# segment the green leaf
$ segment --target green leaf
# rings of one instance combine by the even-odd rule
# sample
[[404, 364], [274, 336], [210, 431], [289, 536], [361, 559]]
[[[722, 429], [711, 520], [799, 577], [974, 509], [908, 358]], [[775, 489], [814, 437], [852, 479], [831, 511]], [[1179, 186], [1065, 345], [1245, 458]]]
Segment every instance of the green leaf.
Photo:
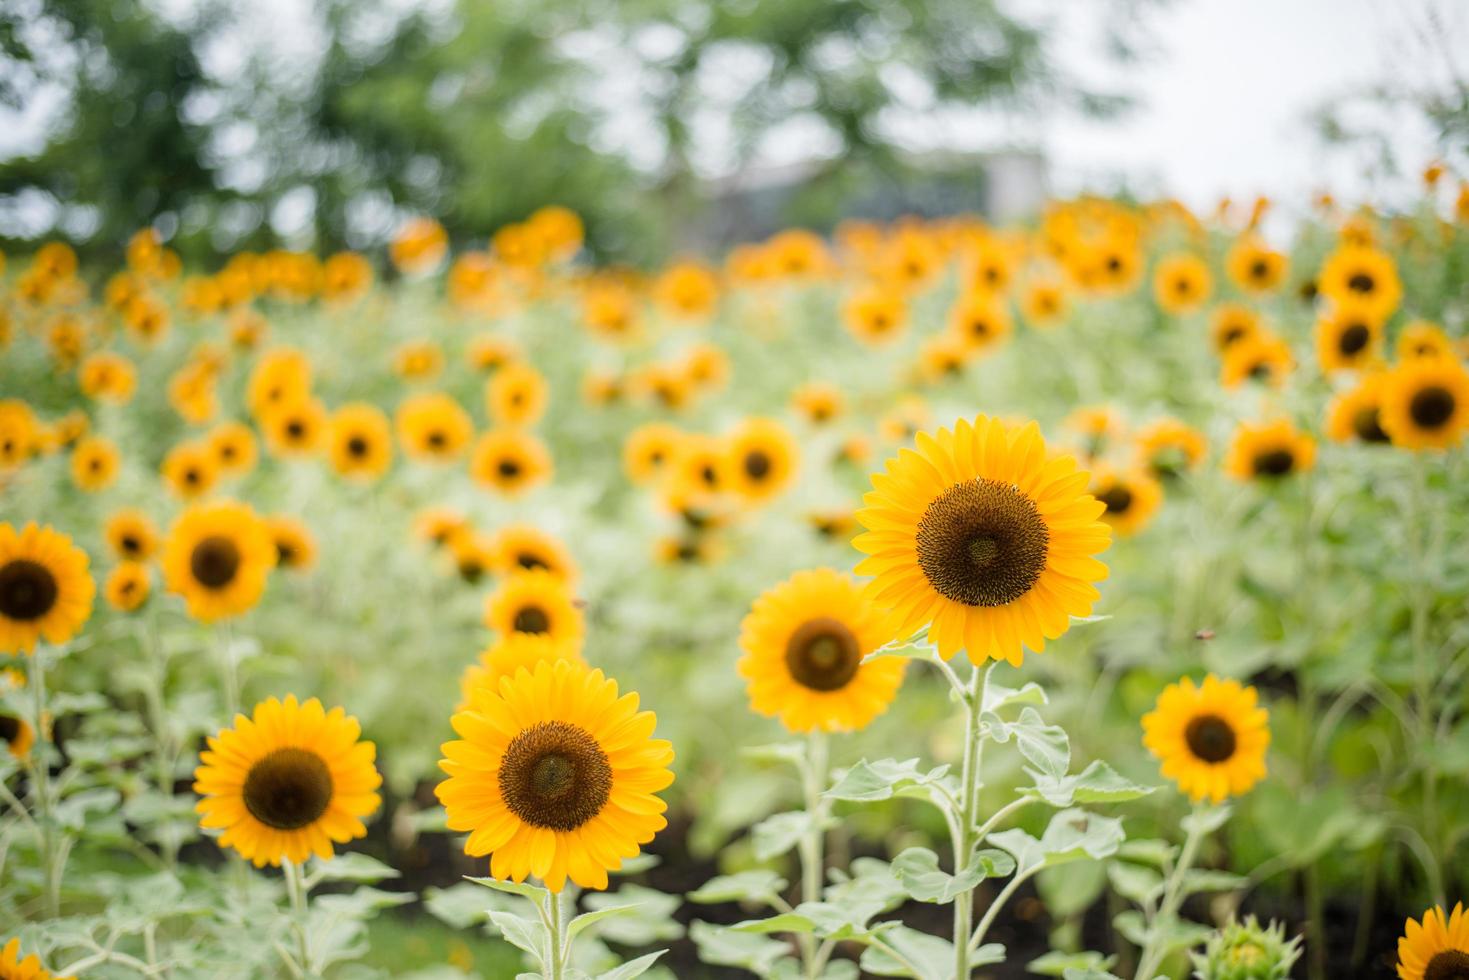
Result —
[[936, 648], [927, 641], [928, 630], [926, 628], [905, 639], [893, 641], [867, 654], [860, 662], [867, 663], [880, 658], [893, 657], [934, 661], [940, 659]]
[[[1120, 980], [1122, 979], [1107, 971], [1088, 968], [1066, 968], [1062, 975], [1065, 980]], [[1166, 976], [1159, 980], [1167, 980]]]
[[805, 743], [792, 742], [750, 747], [741, 749], [740, 755], [755, 761], [784, 763], [799, 766], [805, 762]]
[[955, 951], [953, 945], [947, 940], [903, 926], [898, 925], [881, 931], [881, 941], [894, 952], [880, 946], [870, 944], [863, 952], [859, 961], [862, 971], [878, 976], [912, 977], [916, 980], [948, 980], [952, 977]]
[[633, 947], [645, 947], [655, 943], [674, 940], [683, 937], [683, 926], [672, 917], [681, 903], [681, 899], [635, 883], [626, 883], [615, 893], [594, 892], [587, 895], [584, 901], [589, 910], [598, 910], [620, 906], [631, 906], [631, 912], [618, 915], [598, 925], [596, 932], [599, 939]]
[[1220, 829], [1228, 820], [1232, 812], [1232, 806], [1226, 805], [1207, 807], [1197, 807], [1181, 821], [1181, 827], [1187, 833], [1191, 834], [1208, 835]]
[[1018, 873], [1025, 873], [1044, 866], [1053, 866], [1085, 858], [1098, 859], [1113, 856], [1125, 838], [1120, 819], [1103, 817], [1075, 808], [1061, 811], [1056, 814], [1039, 840], [1018, 828], [989, 835], [989, 841], [1012, 855], [1018, 864]]
[[1108, 877], [1117, 893], [1137, 904], [1144, 904], [1161, 893], [1164, 883], [1164, 878], [1158, 871], [1148, 866], [1121, 861], [1109, 863], [1107, 869]]
[[1058, 778], [1033, 770], [1027, 770], [1034, 780], [1032, 791], [1053, 806], [1066, 807], [1075, 804], [1088, 804], [1122, 802], [1139, 798], [1155, 791], [1156, 787], [1140, 785], [1124, 778], [1103, 761], [1095, 760], [1080, 774]]
[[759, 869], [713, 878], [685, 897], [696, 904], [712, 904], [735, 901], [759, 902], [768, 904], [787, 887], [788, 882], [774, 871]]
[[756, 934], [788, 933], [795, 934], [808, 934], [816, 932], [816, 924], [812, 919], [798, 911], [794, 911], [760, 919], [745, 920], [728, 927], [736, 932]]
[[[923, 771], [917, 759], [901, 760], [885, 759], [869, 762], [864, 759], [841, 773], [834, 785], [823, 794], [826, 799], [859, 802], [870, 802], [888, 799], [896, 795], [905, 795], [907, 790], [934, 785], [945, 780], [950, 769], [949, 765], [942, 765]], [[921, 796], [928, 795], [925, 789]]]
[[631, 980], [642, 975], [655, 964], [658, 959], [667, 953], [666, 949], [639, 957], [612, 970], [598, 975], [597, 980]]
[[758, 860], [765, 861], [786, 853], [796, 846], [805, 834], [824, 832], [833, 822], [829, 820], [823, 821], [816, 815], [803, 811], [789, 811], [773, 815], [759, 822], [752, 828], [751, 835], [755, 855]]
[[436, 918], [455, 929], [463, 930], [487, 922], [489, 909], [497, 902], [518, 903], [519, 899], [487, 893], [481, 886], [468, 882], [461, 882], [447, 888], [428, 887], [424, 893], [424, 903], [426, 910]]
[[1119, 850], [1119, 856], [1124, 859], [1153, 866], [1160, 869], [1168, 866], [1176, 859], [1179, 849], [1174, 845], [1166, 841], [1157, 839], [1139, 839], [1126, 841]]
[[1224, 871], [1208, 869], [1191, 869], [1185, 873], [1182, 884], [1182, 894], [1187, 895], [1209, 892], [1221, 892], [1239, 890], [1249, 886], [1250, 878]]
[[1048, 699], [1043, 689], [1034, 682], [1028, 682], [1019, 689], [1015, 689], [990, 681], [985, 687], [982, 702], [982, 712], [996, 713], [1005, 708], [1016, 705], [1027, 705], [1048, 704]]
[[318, 910], [335, 912], [350, 918], [364, 918], [382, 909], [403, 905], [415, 901], [417, 896], [411, 892], [391, 892], [370, 887], [361, 887], [352, 892], [343, 894], [325, 894], [313, 899], [313, 904]]
[[506, 941], [538, 959], [543, 955], [547, 938], [546, 928], [538, 919], [534, 920], [514, 912], [499, 910], [489, 910], [488, 917]]
[[787, 955], [789, 948], [787, 943], [769, 939], [761, 935], [739, 932], [695, 919], [690, 925], [689, 934], [698, 948], [701, 961], [713, 965], [743, 968], [759, 976], [768, 976], [773, 972], [775, 964]]
[[1104, 972], [1115, 962], [1115, 957], [1092, 951], [1070, 953], [1059, 951], [1051, 951], [1027, 964], [1026, 969], [1032, 973], [1044, 976], [1069, 976], [1079, 971], [1096, 975], [1108, 975]]
[[466, 876], [467, 881], [498, 891], [521, 896], [529, 899], [538, 905], [542, 903], [548, 893], [544, 888], [525, 882], [520, 883], [488, 877], [478, 877]]
[[1009, 856], [997, 851], [987, 851], [982, 861], [979, 856], [958, 874], [951, 875], [939, 869], [937, 855], [927, 848], [911, 847], [899, 854], [892, 863], [892, 871], [910, 897], [918, 901], [949, 905], [958, 894], [971, 890], [985, 877], [1011, 874], [1016, 866]]
[[635, 914], [641, 906], [638, 902], [606, 906], [598, 909], [580, 914], [571, 919], [567, 927], [567, 934], [568, 938], [574, 937], [590, 926], [600, 921], [614, 916]]
[[1025, 759], [1048, 776], [1058, 780], [1065, 776], [1070, 764], [1069, 739], [1059, 726], [1047, 725], [1033, 707], [1025, 707], [1016, 722], [1007, 723], [992, 713], [986, 716], [987, 734], [997, 742], [1005, 743], [1013, 739]]
[[400, 873], [392, 867], [365, 854], [352, 852], [338, 855], [329, 861], [316, 863], [314, 870], [316, 878], [325, 881], [349, 881], [369, 884], [384, 880], [400, 877]]

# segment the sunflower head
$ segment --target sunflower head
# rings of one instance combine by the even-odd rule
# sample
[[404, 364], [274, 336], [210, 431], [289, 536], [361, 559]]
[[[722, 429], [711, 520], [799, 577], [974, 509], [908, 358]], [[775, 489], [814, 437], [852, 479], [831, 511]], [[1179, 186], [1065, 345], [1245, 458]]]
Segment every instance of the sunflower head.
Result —
[[1212, 275], [1206, 263], [1198, 256], [1184, 253], [1165, 257], [1158, 263], [1153, 282], [1154, 295], [1159, 307], [1166, 312], [1175, 315], [1190, 313], [1202, 308], [1209, 298], [1213, 285]]
[[784, 426], [772, 419], [752, 418], [739, 425], [727, 438], [729, 458], [725, 471], [732, 489], [743, 499], [752, 503], [765, 502], [778, 495], [790, 485], [796, 474], [799, 461], [799, 450], [795, 440]]
[[365, 482], [376, 480], [389, 469], [392, 459], [391, 432], [387, 418], [381, 410], [369, 403], [351, 403], [338, 408], [331, 417], [327, 437], [327, 450], [333, 469], [341, 476]]
[[1265, 754], [1270, 741], [1267, 711], [1258, 705], [1256, 689], [1210, 675], [1199, 686], [1187, 677], [1165, 688], [1154, 710], [1143, 717], [1144, 745], [1162, 762], [1162, 775], [1175, 781], [1181, 790], [1196, 802], [1207, 799], [1217, 803], [1246, 792], [1265, 776]]
[[169, 533], [162, 556], [163, 576], [168, 590], [185, 597], [191, 615], [205, 623], [239, 615], [254, 607], [263, 592], [268, 574], [277, 562], [278, 550], [266, 524], [248, 506], [232, 501], [192, 506], [180, 516]]
[[1021, 663], [1025, 647], [1037, 652], [1069, 629], [1071, 616], [1086, 616], [1100, 596], [1092, 583], [1106, 577], [1106, 566], [1092, 557], [1110, 544], [1110, 529], [1099, 520], [1106, 507], [1086, 492], [1090, 474], [1078, 470], [1073, 457], [1049, 455], [1036, 423], [1015, 427], [982, 415], [933, 434], [919, 433], [915, 449], [901, 451], [874, 480], [856, 519], [867, 529], [853, 544], [869, 556], [857, 566], [856, 573], [873, 576], [867, 592], [878, 605], [894, 610], [900, 635], [908, 635], [928, 624], [930, 639], [946, 659], [963, 647], [976, 664], [991, 658]]
[[8, 522], [0, 524], [0, 653], [31, 652], [42, 637], [50, 644], [61, 644], [74, 637], [90, 616], [96, 587], [88, 571], [89, 557], [65, 535], [50, 528], [31, 523], [18, 530]]
[[1371, 364], [1378, 359], [1381, 345], [1382, 323], [1375, 314], [1354, 305], [1334, 306], [1317, 320], [1316, 339], [1317, 357], [1323, 371], [1327, 373], [1343, 370], [1358, 369]]
[[623, 466], [630, 480], [637, 485], [646, 485], [662, 473], [666, 472], [678, 449], [683, 433], [676, 427], [667, 423], [649, 423], [635, 429], [628, 435], [623, 448]]
[[488, 414], [497, 424], [509, 426], [532, 426], [545, 411], [547, 400], [547, 385], [540, 373], [528, 363], [518, 362], [506, 366], [494, 374], [486, 384], [485, 397]]
[[552, 457], [544, 443], [532, 434], [518, 429], [497, 428], [483, 434], [475, 444], [470, 464], [471, 476], [481, 485], [511, 497], [520, 496], [550, 479], [553, 469]]
[[360, 739], [361, 726], [339, 707], [327, 712], [316, 698], [300, 704], [292, 695], [281, 701], [273, 698], [257, 704], [250, 718], [238, 714], [233, 725], [210, 738], [196, 770], [194, 789], [202, 798], [196, 807], [202, 828], [220, 831], [219, 845], [233, 848], [257, 867], [289, 860], [298, 865], [314, 854], [324, 860], [331, 859], [334, 846], [366, 835], [363, 819], [378, 809], [381, 778], [374, 765], [375, 745]]
[[289, 515], [273, 515], [265, 521], [276, 549], [278, 566], [284, 569], [303, 571], [309, 569], [315, 564], [317, 552], [315, 539], [307, 525], [299, 518]]
[[[7, 980], [53, 980], [53, 974], [46, 970], [38, 956], [34, 955], [20, 958], [20, 938], [11, 938], [0, 950], [0, 978]], [[56, 976], [54, 980], [74, 980], [74, 978]]]
[[502, 637], [520, 633], [547, 635], [561, 642], [579, 642], [584, 632], [582, 612], [573, 597], [567, 582], [545, 569], [519, 571], [507, 577], [497, 590], [488, 597], [485, 604], [485, 624]]
[[239, 476], [249, 473], [255, 466], [258, 456], [257, 442], [251, 429], [242, 422], [230, 421], [217, 424], [207, 437], [207, 444], [213, 452], [220, 473], [227, 476]]
[[1469, 977], [1469, 913], [1458, 903], [1448, 915], [1439, 905], [1424, 912], [1421, 923], [1410, 918], [1406, 922], [1403, 936], [1399, 939], [1397, 972], [1400, 980], [1462, 980]]
[[450, 396], [441, 392], [430, 392], [411, 396], [398, 407], [395, 420], [399, 439], [406, 455], [414, 459], [429, 462], [445, 462], [460, 457], [473, 435], [473, 423], [468, 413]]
[[207, 494], [218, 481], [219, 471], [215, 456], [203, 442], [187, 441], [170, 448], [162, 463], [162, 474], [165, 482], [174, 494], [184, 500], [194, 500]]
[[472, 856], [491, 855], [490, 875], [521, 882], [533, 874], [558, 893], [569, 879], [583, 888], [606, 888], [607, 874], [632, 857], [666, 825], [664, 803], [655, 794], [673, 782], [671, 744], [651, 737], [657, 720], [651, 712], [639, 712], [636, 694], [619, 695], [616, 683], [578, 663], [542, 661], [499, 680], [498, 689], [482, 684], [472, 691], [468, 705], [450, 720], [460, 740], [444, 743], [441, 767], [449, 776], [435, 791], [447, 810], [449, 829], [469, 833], [464, 850]]
[[553, 535], [527, 524], [513, 524], [501, 528], [494, 536], [495, 570], [498, 574], [509, 576], [520, 572], [543, 569], [568, 582], [575, 582], [578, 572], [575, 562], [565, 545]]
[[1174, 418], [1162, 417], [1140, 428], [1135, 437], [1137, 463], [1157, 479], [1164, 480], [1178, 477], [1186, 471], [1194, 469], [1201, 463], [1207, 451], [1208, 445], [1204, 435], [1196, 429]]
[[1381, 424], [1395, 445], [1419, 450], [1446, 450], [1461, 442], [1469, 425], [1469, 372], [1457, 361], [1447, 358], [1417, 358], [1401, 363], [1389, 373], [1384, 386], [1381, 409]]
[[1315, 465], [1316, 441], [1287, 419], [1282, 418], [1263, 423], [1241, 423], [1234, 434], [1225, 459], [1225, 471], [1239, 480], [1275, 481], [1294, 474], [1310, 470]]
[[151, 577], [147, 565], [136, 561], [124, 560], [118, 564], [108, 576], [104, 585], [104, 594], [109, 604], [115, 609], [122, 612], [134, 611], [145, 603], [151, 591]]
[[1329, 405], [1326, 423], [1326, 435], [1335, 442], [1359, 442], [1369, 444], [1386, 444], [1391, 440], [1381, 423], [1381, 408], [1386, 379], [1382, 372], [1373, 372], [1365, 375], [1352, 387], [1338, 394]]
[[1106, 506], [1102, 519], [1120, 535], [1129, 535], [1139, 532], [1149, 524], [1164, 500], [1161, 485], [1152, 475], [1141, 470], [1122, 470], [1106, 467], [1094, 472], [1091, 493]]

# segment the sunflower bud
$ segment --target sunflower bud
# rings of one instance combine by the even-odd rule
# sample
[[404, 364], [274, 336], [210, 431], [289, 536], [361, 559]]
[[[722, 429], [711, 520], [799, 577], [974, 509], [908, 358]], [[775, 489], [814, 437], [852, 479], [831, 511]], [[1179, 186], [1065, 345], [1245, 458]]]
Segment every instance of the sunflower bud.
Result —
[[1286, 942], [1284, 926], [1272, 921], [1267, 929], [1260, 926], [1254, 916], [1249, 916], [1243, 922], [1233, 921], [1210, 936], [1203, 954], [1193, 954], [1194, 976], [1200, 980], [1286, 980], [1295, 961], [1301, 956], [1301, 940], [1298, 936]]

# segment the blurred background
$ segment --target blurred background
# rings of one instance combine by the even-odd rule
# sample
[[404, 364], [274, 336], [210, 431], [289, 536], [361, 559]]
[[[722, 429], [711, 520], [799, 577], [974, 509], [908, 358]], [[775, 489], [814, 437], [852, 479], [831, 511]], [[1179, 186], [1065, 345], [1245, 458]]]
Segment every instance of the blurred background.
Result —
[[975, 212], [1000, 221], [1029, 214], [1047, 195], [1092, 190], [1142, 196], [1175, 195], [1196, 210], [1263, 195], [1306, 204], [1324, 190], [1344, 201], [1406, 199], [1431, 159], [1463, 164], [1469, 151], [1469, 3], [1452, 0], [500, 0], [0, 0], [0, 248], [27, 251], [38, 238], [61, 237], [101, 259], [117, 255], [130, 232], [152, 221], [187, 258], [206, 262], [233, 250], [277, 245], [324, 250], [378, 246], [409, 213], [437, 215], [458, 243], [474, 241], [550, 202], [584, 214], [596, 258], [644, 264], [684, 250], [713, 250], [795, 223], [826, 230], [839, 218]]

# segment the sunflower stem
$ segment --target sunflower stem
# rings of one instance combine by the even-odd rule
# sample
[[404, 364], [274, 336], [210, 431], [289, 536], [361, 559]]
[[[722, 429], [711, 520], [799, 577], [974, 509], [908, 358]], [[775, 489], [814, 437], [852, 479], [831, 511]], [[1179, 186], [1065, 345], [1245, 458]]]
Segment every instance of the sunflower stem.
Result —
[[561, 936], [562, 916], [559, 892], [547, 890], [545, 918], [548, 931], [547, 954], [543, 965], [549, 980], [564, 980], [566, 963], [569, 951], [563, 949]]
[[[802, 872], [802, 902], [815, 902], [820, 900], [824, 875], [824, 821], [826, 805], [821, 797], [828, 775], [829, 746], [826, 733], [818, 729], [809, 733], [804, 762], [801, 768], [805, 809], [811, 821], [798, 846]], [[814, 938], [808, 934], [801, 934], [800, 942], [807, 978], [817, 977], [821, 966]]]
[[293, 927], [298, 943], [298, 954], [303, 975], [314, 976], [314, 971], [311, 964], [310, 947], [307, 930], [308, 898], [300, 867], [292, 860], [286, 859], [282, 862]]
[[47, 717], [46, 662], [48, 651], [45, 645], [40, 645], [33, 656], [29, 680], [32, 689], [35, 738], [35, 746], [30, 754], [31, 771], [38, 814], [35, 822], [43, 869], [43, 898], [45, 914], [49, 918], [57, 918], [60, 914], [61, 871], [60, 866], [66, 853], [57, 845], [49, 755], [52, 733]]
[[1196, 804], [1193, 810], [1194, 819], [1190, 821], [1187, 836], [1178, 861], [1170, 872], [1158, 911], [1148, 924], [1148, 939], [1142, 951], [1134, 980], [1152, 980], [1166, 953], [1167, 946], [1161, 941], [1163, 927], [1175, 920], [1184, 897], [1183, 886], [1187, 873], [1192, 866], [1204, 836], [1202, 815], [1206, 807]]
[[218, 653], [227, 718], [232, 720], [239, 711], [240, 697], [238, 671], [233, 649], [232, 630], [227, 620], [217, 628], [216, 633]]
[[[953, 845], [953, 861], [956, 874], [968, 865], [976, 842], [977, 807], [982, 746], [980, 736], [980, 714], [992, 664], [983, 671], [972, 663], [970, 676], [963, 701], [966, 713], [965, 738], [961, 776], [960, 813]], [[955, 899], [953, 934], [956, 980], [968, 980], [971, 974], [970, 961], [970, 940], [973, 921], [973, 889], [961, 892]]]
[[[1430, 563], [1428, 497], [1429, 484], [1428, 455], [1419, 451], [1414, 455], [1412, 487], [1408, 514], [1410, 539], [1414, 562], [1414, 579], [1410, 591], [1410, 635], [1415, 681], [1415, 706], [1419, 729], [1415, 736], [1421, 746], [1436, 745], [1433, 702], [1438, 672], [1428, 640], [1432, 593], [1428, 579]], [[1438, 775], [1436, 757], [1430, 751], [1426, 756], [1422, 771], [1423, 787], [1423, 833], [1436, 860], [1439, 849], [1437, 790]], [[1445, 895], [1438, 893], [1433, 896], [1436, 903], [1446, 905]], [[1441, 882], [1442, 874], [1435, 874], [1435, 878]]]

